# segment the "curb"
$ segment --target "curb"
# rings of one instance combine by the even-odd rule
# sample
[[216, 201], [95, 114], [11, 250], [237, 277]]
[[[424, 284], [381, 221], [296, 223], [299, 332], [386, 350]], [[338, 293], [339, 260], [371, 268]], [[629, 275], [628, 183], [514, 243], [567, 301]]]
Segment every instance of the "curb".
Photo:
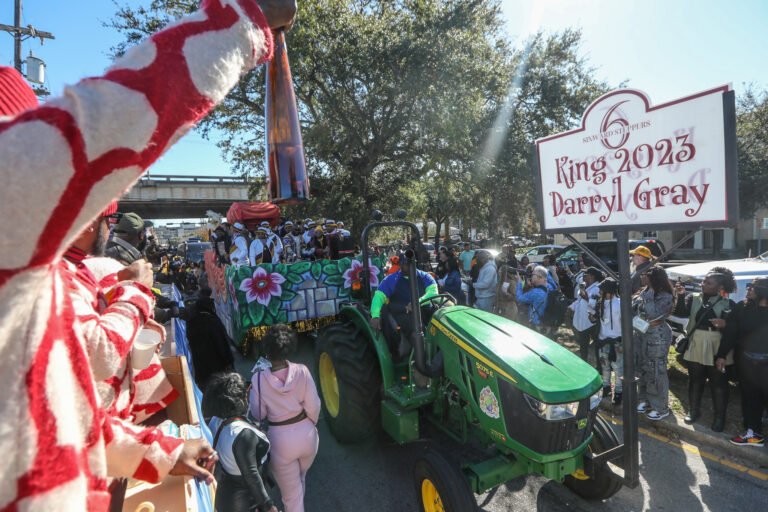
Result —
[[[687, 425], [673, 414], [662, 420], [654, 421], [648, 419], [642, 414], [638, 414], [638, 425], [652, 429], [659, 433], [674, 434], [682, 440], [691, 443], [716, 449], [731, 456], [764, 468], [768, 468], [768, 447], [764, 446], [760, 447], [738, 446], [730, 443], [730, 434], [717, 433], [706, 427], [698, 424]], [[601, 405], [600, 409], [615, 419], [621, 420], [621, 414], [616, 414], [612, 408]]]

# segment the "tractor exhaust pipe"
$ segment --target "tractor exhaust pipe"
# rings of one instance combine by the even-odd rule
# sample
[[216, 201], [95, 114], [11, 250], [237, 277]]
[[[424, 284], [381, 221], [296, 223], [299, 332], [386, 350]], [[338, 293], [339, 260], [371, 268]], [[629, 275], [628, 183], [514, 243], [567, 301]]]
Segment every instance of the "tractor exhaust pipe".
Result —
[[425, 362], [425, 341], [422, 327], [421, 312], [417, 279], [416, 280], [417, 272], [415, 252], [408, 248], [405, 252], [405, 256], [407, 260], [412, 313], [412, 319], [414, 327], [412, 337], [412, 341], [414, 349], [414, 363], [417, 370], [421, 373], [431, 378], [441, 376], [443, 371], [442, 354], [438, 353], [428, 367]]

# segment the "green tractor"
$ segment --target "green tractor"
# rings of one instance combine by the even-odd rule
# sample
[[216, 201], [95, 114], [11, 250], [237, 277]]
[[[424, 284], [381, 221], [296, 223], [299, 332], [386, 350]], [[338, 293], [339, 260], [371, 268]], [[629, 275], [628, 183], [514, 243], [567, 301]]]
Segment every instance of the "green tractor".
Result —
[[[569, 351], [536, 332], [505, 318], [469, 307], [455, 305], [451, 295], [439, 294], [419, 304], [415, 280], [410, 278], [411, 310], [416, 327], [411, 354], [399, 363], [393, 356], [383, 333], [369, 328], [370, 288], [365, 274], [361, 280], [366, 299], [341, 307], [338, 321], [319, 333], [315, 355], [324, 415], [334, 436], [341, 442], [358, 442], [381, 428], [399, 444], [419, 440], [422, 424], [429, 423], [459, 443], [482, 447], [482, 456], [462, 459], [431, 449], [415, 465], [415, 488], [420, 511], [468, 512], [477, 509], [475, 493], [479, 494], [519, 476], [534, 473], [563, 483], [585, 499], [607, 499], [618, 491], [623, 482], [604, 454], [620, 451], [619, 441], [610, 424], [596, 413], [602, 392], [602, 380], [594, 368]], [[370, 223], [362, 233], [363, 263], [368, 261], [367, 246], [369, 230], [383, 226], [409, 227], [418, 241], [417, 226], [405, 221]], [[427, 305], [432, 317], [422, 325], [422, 308]], [[413, 254], [406, 254], [412, 277], [415, 273], [415, 264]]]

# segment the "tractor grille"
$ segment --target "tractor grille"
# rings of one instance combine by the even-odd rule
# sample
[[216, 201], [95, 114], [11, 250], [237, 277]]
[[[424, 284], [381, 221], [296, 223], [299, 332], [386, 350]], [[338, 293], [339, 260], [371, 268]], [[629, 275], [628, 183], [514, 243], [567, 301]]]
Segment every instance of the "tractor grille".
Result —
[[[533, 411], [525, 400], [521, 391], [505, 380], [499, 379], [500, 400], [507, 433], [509, 437], [540, 454], [552, 454], [571, 450], [582, 444], [586, 440], [592, 429], [596, 411], [589, 411], [589, 399], [580, 400], [577, 416], [564, 420], [546, 420], [540, 417]], [[579, 421], [587, 419], [585, 427], [579, 428]]]

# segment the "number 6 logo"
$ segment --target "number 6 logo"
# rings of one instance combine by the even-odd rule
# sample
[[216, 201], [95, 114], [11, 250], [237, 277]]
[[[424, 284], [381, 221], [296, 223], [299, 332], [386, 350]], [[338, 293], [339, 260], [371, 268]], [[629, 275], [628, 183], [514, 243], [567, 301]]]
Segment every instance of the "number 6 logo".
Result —
[[[617, 149], [624, 145], [627, 141], [629, 136], [629, 132], [627, 129], [629, 125], [628, 121], [622, 117], [617, 117], [611, 121], [612, 116], [619, 106], [628, 101], [627, 99], [616, 104], [609, 109], [603, 118], [600, 126], [601, 134], [601, 142], [607, 149]], [[617, 124], [617, 129], [623, 131], [621, 138], [616, 145], [611, 144], [609, 137], [604, 134]], [[620, 116], [619, 112], [616, 116]]]

